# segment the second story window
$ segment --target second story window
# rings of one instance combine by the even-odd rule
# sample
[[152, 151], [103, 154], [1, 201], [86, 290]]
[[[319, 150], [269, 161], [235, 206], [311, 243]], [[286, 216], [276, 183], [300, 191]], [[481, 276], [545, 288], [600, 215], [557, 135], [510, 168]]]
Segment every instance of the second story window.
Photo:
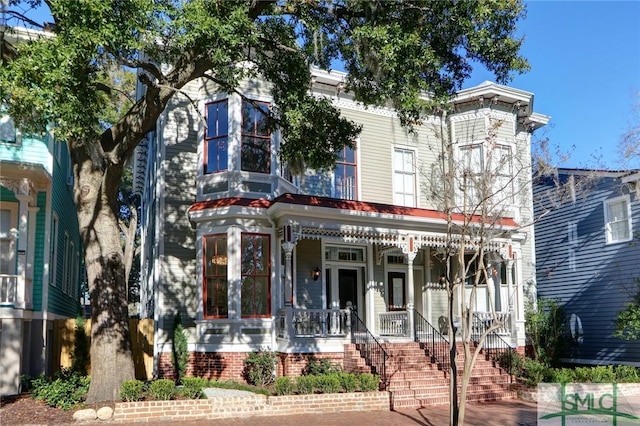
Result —
[[414, 159], [414, 152], [410, 150], [396, 148], [394, 151], [394, 180], [393, 184], [394, 196], [394, 204], [403, 206], [412, 207], [416, 206], [415, 176]]
[[457, 188], [463, 192], [458, 194], [458, 204], [464, 201], [467, 209], [476, 209], [481, 203], [488, 202], [492, 204], [492, 208], [504, 205], [510, 205], [513, 201], [513, 185], [514, 181], [513, 160], [511, 147], [507, 145], [478, 143], [474, 144], [463, 145], [458, 148]]
[[242, 105], [242, 122], [241, 145], [241, 170], [246, 171], [262, 173], [270, 173], [271, 163], [271, 136], [267, 120], [267, 116], [269, 104], [265, 102], [248, 102], [243, 100]]
[[624, 196], [605, 201], [604, 207], [605, 223], [606, 241], [608, 244], [612, 243], [625, 242], [631, 240], [632, 236], [632, 227], [629, 200], [629, 196]]
[[228, 166], [228, 103], [227, 99], [220, 101], [207, 104], [206, 109], [206, 122], [207, 124], [205, 134], [205, 166], [204, 164], [205, 173], [212, 173], [227, 170]]
[[336, 163], [336, 168], [334, 174], [334, 197], [349, 200], [355, 200], [357, 196], [356, 174], [357, 170], [356, 159], [356, 154], [354, 149], [346, 146], [339, 155], [339, 157]]

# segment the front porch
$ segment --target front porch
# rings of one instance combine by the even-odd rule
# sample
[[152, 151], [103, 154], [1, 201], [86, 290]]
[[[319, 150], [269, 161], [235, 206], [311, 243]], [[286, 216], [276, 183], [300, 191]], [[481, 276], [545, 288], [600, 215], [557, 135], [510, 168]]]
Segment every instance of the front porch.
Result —
[[[278, 310], [276, 317], [276, 335], [278, 339], [286, 340], [293, 346], [299, 346], [296, 342], [313, 338], [332, 339], [341, 340], [347, 343], [352, 342], [352, 309], [302, 309], [287, 307]], [[375, 338], [385, 341], [415, 341], [419, 333], [419, 320], [409, 321], [409, 311], [394, 311], [377, 313]], [[508, 341], [514, 339], [512, 343], [515, 347], [515, 330], [511, 314], [507, 312], [475, 312], [471, 335], [477, 336], [491, 325], [495, 325], [495, 333]], [[429, 323], [430, 326], [437, 330], [443, 336], [448, 336], [448, 329], [440, 320], [438, 326]], [[418, 317], [425, 321], [422, 314], [417, 313]], [[414, 329], [410, 328], [410, 324], [414, 324]]]

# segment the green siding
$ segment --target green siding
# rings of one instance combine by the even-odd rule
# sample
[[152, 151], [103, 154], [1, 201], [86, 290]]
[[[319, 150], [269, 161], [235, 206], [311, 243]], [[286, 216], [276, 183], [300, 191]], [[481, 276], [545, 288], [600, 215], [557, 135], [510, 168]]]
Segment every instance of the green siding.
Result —
[[[53, 164], [52, 205], [52, 210], [58, 217], [57, 239], [53, 234], [50, 239], [52, 245], [57, 240], [55, 285], [49, 285], [49, 294], [47, 310], [57, 314], [73, 317], [78, 313], [80, 306], [78, 300], [79, 294], [80, 268], [80, 262], [75, 262], [77, 271], [71, 276], [79, 278], [72, 284], [72, 288], [68, 295], [63, 290], [63, 276], [65, 256], [65, 231], [74, 246], [74, 257], [77, 250], [82, 254], [79, 235], [79, 228], [75, 205], [72, 198], [72, 188], [67, 185], [67, 172], [70, 160], [66, 144], [61, 144], [60, 149], [60, 156]], [[53, 263], [49, 269], [53, 274]], [[77, 286], [78, 290], [74, 291], [73, 286]], [[54, 228], [51, 224], [51, 233]]]
[[36, 235], [35, 240], [34, 263], [33, 290], [33, 311], [42, 311], [43, 276], [44, 268], [44, 254], [48, 245], [46, 244], [45, 239], [46, 204], [47, 194], [46, 192], [38, 192], [36, 201], [39, 208], [39, 210], [36, 215]]
[[0, 143], [0, 161], [22, 162], [41, 165], [51, 175], [54, 161], [51, 154], [48, 149], [46, 141], [38, 139], [24, 137], [20, 144], [12, 143]]

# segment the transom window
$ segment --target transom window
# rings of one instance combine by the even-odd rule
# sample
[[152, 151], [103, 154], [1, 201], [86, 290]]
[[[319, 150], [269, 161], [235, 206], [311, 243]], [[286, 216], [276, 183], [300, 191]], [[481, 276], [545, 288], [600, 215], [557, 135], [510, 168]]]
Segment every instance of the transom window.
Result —
[[632, 234], [632, 226], [630, 210], [629, 198], [628, 196], [625, 196], [605, 201], [604, 208], [605, 220], [606, 242], [609, 243], [614, 243], [623, 242], [631, 240]]
[[416, 203], [414, 155], [413, 151], [405, 149], [396, 148], [394, 151], [394, 204], [409, 207], [415, 207]]
[[204, 237], [204, 287], [203, 291], [204, 309], [204, 318], [226, 318], [228, 315], [228, 290], [227, 267], [228, 262], [227, 251], [227, 234], [218, 234]]
[[339, 154], [334, 175], [334, 197], [337, 198], [351, 200], [355, 200], [357, 196], [356, 172], [357, 172], [356, 156], [355, 149], [345, 146]]
[[206, 121], [207, 125], [205, 133], [205, 173], [212, 173], [227, 170], [228, 166], [228, 103], [227, 99], [220, 101], [207, 104], [206, 109]]
[[241, 239], [241, 317], [270, 317], [270, 235], [260, 234], [243, 233]]
[[265, 102], [248, 102], [243, 99], [242, 106], [242, 122], [241, 145], [241, 170], [246, 171], [264, 173], [270, 173], [271, 159], [271, 136], [267, 118], [269, 108], [269, 104]]

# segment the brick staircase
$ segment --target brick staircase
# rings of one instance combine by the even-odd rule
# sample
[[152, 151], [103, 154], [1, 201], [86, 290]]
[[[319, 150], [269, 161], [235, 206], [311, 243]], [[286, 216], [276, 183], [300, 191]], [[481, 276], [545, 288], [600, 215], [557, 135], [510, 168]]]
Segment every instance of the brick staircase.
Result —
[[[449, 404], [449, 372], [441, 370], [421, 344], [417, 342], [408, 343], [383, 343], [382, 345], [387, 353], [386, 371], [388, 380], [387, 389], [391, 394], [391, 408], [395, 410], [402, 409], [414, 409], [423, 407]], [[477, 359], [467, 391], [467, 401], [490, 401], [517, 398], [516, 392], [510, 390], [510, 376], [481, 354]], [[345, 367], [348, 371], [367, 372], [372, 371], [360, 354], [355, 344], [345, 345]], [[459, 344], [456, 362], [458, 366], [458, 395], [461, 388], [463, 359], [462, 346]]]

